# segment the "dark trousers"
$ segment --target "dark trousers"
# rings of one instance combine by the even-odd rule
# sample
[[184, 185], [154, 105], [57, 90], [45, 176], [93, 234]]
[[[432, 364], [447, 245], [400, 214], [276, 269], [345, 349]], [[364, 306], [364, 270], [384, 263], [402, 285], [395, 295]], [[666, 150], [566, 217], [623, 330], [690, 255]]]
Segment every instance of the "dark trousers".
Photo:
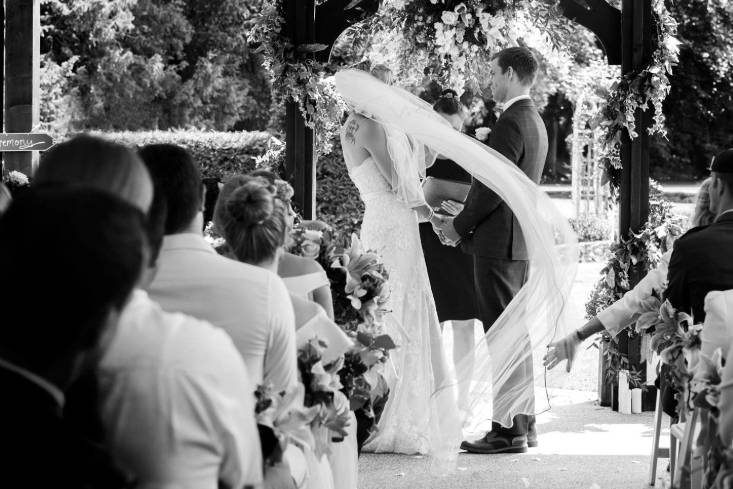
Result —
[[[509, 260], [474, 256], [474, 274], [479, 318], [483, 324], [486, 333], [502, 313], [527, 280], [529, 268], [529, 262], [524, 260]], [[510, 436], [518, 436], [525, 435], [530, 431], [534, 431], [535, 417], [527, 415], [518, 415], [514, 417], [512, 428], [505, 428], [497, 423], [492, 423], [492, 431]], [[518, 382], [532, 382], [533, 378], [532, 360], [530, 356], [517, 370]], [[501, 391], [497, 390], [494, 395], [500, 397]], [[527, 337], [527, 349], [532, 347]]]

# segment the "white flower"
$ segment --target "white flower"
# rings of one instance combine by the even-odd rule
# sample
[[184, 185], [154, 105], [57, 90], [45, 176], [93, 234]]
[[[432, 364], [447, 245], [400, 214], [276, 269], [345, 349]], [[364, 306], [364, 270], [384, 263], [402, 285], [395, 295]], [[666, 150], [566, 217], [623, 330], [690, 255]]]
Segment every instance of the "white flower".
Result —
[[480, 128], [476, 128], [475, 133], [476, 138], [482, 141], [483, 141], [487, 140], [490, 133], [491, 133], [491, 129], [487, 127], [478, 127]]
[[22, 172], [13, 170], [8, 173], [7, 179], [8, 183], [15, 185], [23, 186], [25, 185], [29, 185], [29, 180], [27, 176]]
[[457, 13], [449, 11], [444, 11], [442, 14], [441, 18], [444, 24], [449, 25], [456, 25], [460, 16]]

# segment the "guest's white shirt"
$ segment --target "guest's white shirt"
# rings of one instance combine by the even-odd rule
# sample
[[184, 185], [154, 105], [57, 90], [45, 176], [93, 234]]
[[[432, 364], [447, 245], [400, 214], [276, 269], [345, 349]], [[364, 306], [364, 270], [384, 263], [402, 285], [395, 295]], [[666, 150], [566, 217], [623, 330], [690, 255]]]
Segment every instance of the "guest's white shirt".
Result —
[[246, 363], [250, 377], [255, 384], [271, 383], [276, 391], [286, 390], [298, 382], [297, 367], [294, 312], [286, 287], [278, 276], [262, 268], [249, 265], [220, 256], [200, 235], [187, 233], [165, 236], [158, 262], [158, 269], [155, 279], [149, 288], [150, 296], [166, 310], [172, 312], [181, 312], [207, 321], [225, 330], [230, 336]]
[[216, 489], [219, 482], [228, 487], [240, 488], [246, 485], [260, 486], [262, 482], [262, 461], [258, 432], [254, 416], [254, 387], [249, 378], [244, 362], [226, 333], [210, 324], [182, 314], [167, 313], [143, 291], [137, 290], [121, 315], [117, 332], [100, 365], [99, 373], [101, 413], [108, 445], [114, 456], [138, 477], [143, 487], [174, 487], [184, 489]]
[[642, 302], [650, 298], [655, 289], [660, 297], [666, 284], [669, 261], [672, 251], [670, 250], [662, 256], [656, 269], [649, 271], [645, 277], [631, 290], [627, 292], [624, 296], [613, 304], [596, 315], [605, 328], [613, 337], [638, 318], [642, 308]]

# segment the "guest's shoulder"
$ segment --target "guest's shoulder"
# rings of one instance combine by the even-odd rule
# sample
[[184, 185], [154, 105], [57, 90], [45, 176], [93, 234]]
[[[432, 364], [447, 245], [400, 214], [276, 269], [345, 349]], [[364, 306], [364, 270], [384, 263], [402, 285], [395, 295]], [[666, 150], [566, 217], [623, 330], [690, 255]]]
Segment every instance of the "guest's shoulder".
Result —
[[323, 272], [323, 267], [318, 262], [312, 259], [288, 253], [284, 253], [281, 260], [279, 273], [285, 278], [289, 278], [314, 273]]
[[685, 233], [676, 240], [674, 245], [675, 249], [685, 248], [692, 243], [697, 243], [705, 239], [705, 236], [710, 227], [708, 224], [703, 226], [699, 226], [692, 228]]

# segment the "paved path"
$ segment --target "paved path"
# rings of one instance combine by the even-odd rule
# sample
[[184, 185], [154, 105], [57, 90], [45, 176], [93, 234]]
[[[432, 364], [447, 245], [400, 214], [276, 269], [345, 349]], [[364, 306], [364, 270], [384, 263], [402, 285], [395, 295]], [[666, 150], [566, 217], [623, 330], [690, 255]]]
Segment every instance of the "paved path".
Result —
[[[518, 455], [482, 455], [462, 454], [458, 456], [457, 468], [452, 475], [441, 477], [431, 476], [429, 459], [420, 456], [363, 454], [360, 460], [360, 489], [404, 488], [427, 489], [471, 489], [476, 488], [499, 489], [531, 488], [544, 489], [634, 489], [647, 488], [653, 417], [652, 413], [633, 415], [622, 415], [596, 405], [593, 400], [596, 396], [594, 392], [562, 391], [552, 410], [538, 417], [539, 447]], [[658, 475], [665, 475], [667, 460], [661, 460]], [[656, 487], [664, 487], [660, 479]]]

